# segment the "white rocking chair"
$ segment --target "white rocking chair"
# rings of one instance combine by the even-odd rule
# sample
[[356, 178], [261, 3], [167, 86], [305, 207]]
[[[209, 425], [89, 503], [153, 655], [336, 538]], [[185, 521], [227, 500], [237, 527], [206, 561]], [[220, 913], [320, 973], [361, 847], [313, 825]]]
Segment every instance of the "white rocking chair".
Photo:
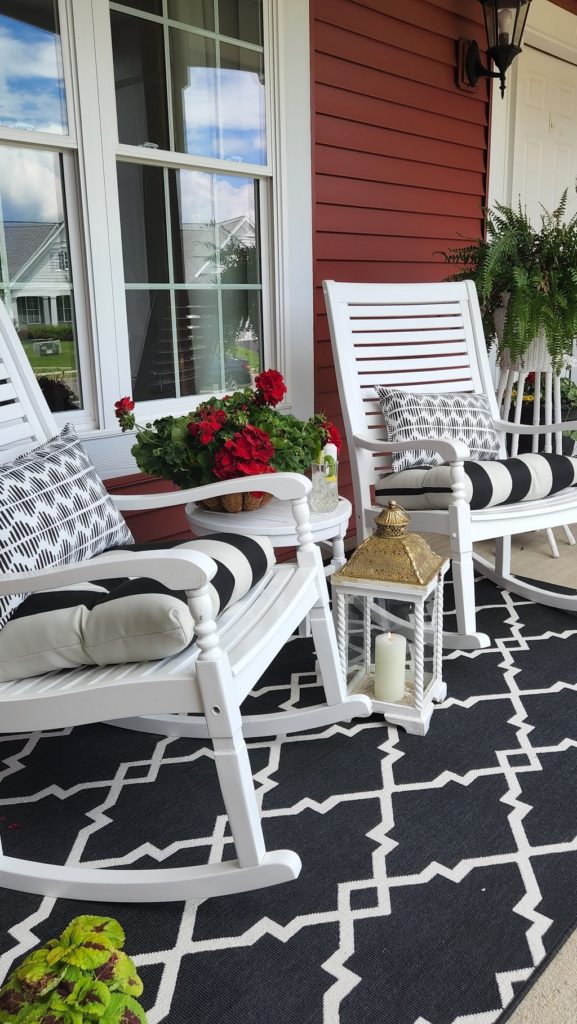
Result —
[[[170, 712], [168, 719], [186, 724], [188, 714], [200, 715], [213, 746], [215, 764], [238, 859], [188, 868], [141, 870], [107, 870], [46, 864], [12, 857], [0, 852], [0, 886], [44, 895], [89, 900], [133, 902], [199, 899], [264, 887], [298, 877], [300, 858], [290, 850], [266, 852], [239, 706], [307, 614], [309, 618], [327, 703], [318, 707], [263, 716], [249, 730], [266, 734], [293, 732], [370, 714], [370, 702], [362, 696], [347, 697], [339, 658], [320, 553], [311, 538], [307, 498], [311, 483], [298, 474], [277, 474], [230, 481], [178, 493], [114, 498], [120, 509], [159, 508], [247, 489], [266, 490], [291, 503], [299, 542], [296, 564], [277, 564], [249, 593], [215, 620], [207, 587], [217, 565], [206, 554], [180, 549], [134, 553], [110, 552], [84, 562], [31, 573], [0, 576], [0, 594], [29, 593], [118, 576], [153, 578], [173, 590], [185, 591], [196, 628], [197, 641], [179, 655], [156, 662], [76, 669], [0, 684], [0, 730], [6, 734], [73, 726], [137, 714], [157, 716]], [[0, 462], [4, 462], [59, 433], [5, 309], [0, 302]], [[149, 723], [162, 733], [158, 716]]]
[[[577, 594], [562, 594], [522, 581], [510, 573], [510, 535], [577, 522], [577, 488], [571, 487], [543, 499], [472, 510], [466, 500], [463, 461], [469, 457], [469, 449], [461, 442], [443, 439], [387, 442], [385, 423], [373, 386], [383, 385], [415, 392], [471, 392], [486, 395], [501, 442], [501, 458], [506, 458], [506, 434], [550, 433], [577, 429], [577, 423], [538, 425], [505, 422], [500, 419], [488, 359], [475, 286], [471, 281], [424, 284], [364, 284], [323, 282], [338, 385], [351, 463], [358, 541], [366, 538], [382, 505], [375, 504], [373, 489], [380, 475], [391, 471], [391, 452], [425, 449], [437, 451], [450, 466], [452, 499], [447, 510], [429, 509], [410, 511], [413, 530], [447, 535], [450, 542], [457, 622], [456, 632], [444, 634], [445, 645], [452, 648], [477, 649], [489, 645], [489, 638], [476, 630], [474, 567], [500, 586], [535, 602], [570, 611], [577, 611]], [[496, 537], [495, 564], [473, 553], [474, 542]]]

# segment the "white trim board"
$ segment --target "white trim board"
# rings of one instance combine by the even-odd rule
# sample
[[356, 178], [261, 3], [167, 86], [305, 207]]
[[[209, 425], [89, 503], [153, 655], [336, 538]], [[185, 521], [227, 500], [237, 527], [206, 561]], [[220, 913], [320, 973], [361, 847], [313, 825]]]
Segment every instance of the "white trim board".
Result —
[[[512, 199], [512, 174], [515, 112], [516, 108], [519, 61], [523, 61], [523, 52], [513, 62], [507, 73], [505, 97], [501, 99], [497, 82], [493, 81], [490, 145], [490, 166], [487, 203], [491, 208], [497, 201], [510, 206]], [[531, 5], [523, 41], [523, 47], [528, 46], [577, 65], [577, 16], [546, 0], [540, 0]]]

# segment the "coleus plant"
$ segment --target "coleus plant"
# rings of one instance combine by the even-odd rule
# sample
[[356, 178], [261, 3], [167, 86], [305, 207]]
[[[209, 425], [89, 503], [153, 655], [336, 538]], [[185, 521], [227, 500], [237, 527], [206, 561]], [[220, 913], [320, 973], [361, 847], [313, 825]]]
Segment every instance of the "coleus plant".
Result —
[[30, 953], [13, 972], [0, 990], [0, 1024], [146, 1024], [147, 1016], [137, 1000], [144, 988], [132, 960], [122, 949], [125, 940], [124, 931], [117, 921], [109, 917], [80, 916], [70, 922], [58, 939], [51, 939], [45, 946]]

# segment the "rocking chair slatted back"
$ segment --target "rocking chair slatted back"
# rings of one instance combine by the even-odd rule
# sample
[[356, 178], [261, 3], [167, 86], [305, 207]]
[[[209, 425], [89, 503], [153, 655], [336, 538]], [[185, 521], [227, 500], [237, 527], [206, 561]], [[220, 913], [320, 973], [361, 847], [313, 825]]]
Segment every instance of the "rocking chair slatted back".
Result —
[[[375, 384], [428, 393], [449, 392], [472, 392], [485, 396], [501, 441], [500, 458], [507, 459], [506, 442], [509, 424], [501, 420], [489, 364], [476, 289], [472, 281], [413, 284], [323, 282], [340, 398], [351, 464], [358, 541], [368, 535], [382, 506], [377, 503], [372, 489], [377, 477], [391, 468], [386, 454], [373, 455], [372, 441], [386, 452], [387, 443], [384, 419], [374, 391]], [[560, 594], [516, 578], [510, 568], [510, 539], [513, 535], [540, 528], [549, 529], [577, 521], [577, 487], [571, 486], [539, 498], [503, 502], [473, 510], [466, 500], [463, 482], [465, 468], [456, 458], [449, 471], [451, 498], [446, 509], [425, 504], [411, 513], [413, 530], [446, 535], [451, 552], [457, 631], [444, 634], [445, 643], [451, 647], [475, 650], [489, 644], [489, 637], [479, 632], [476, 624], [474, 566], [499, 585], [532, 601], [573, 612], [577, 610], [577, 594]], [[496, 538], [495, 561], [493, 565], [473, 550], [474, 542]], [[530, 426], [514, 425], [512, 433], [538, 433], [539, 423]], [[418, 438], [420, 450], [426, 447], [428, 436]], [[577, 429], [577, 421], [565, 424], [567, 429]]]
[[[348, 440], [355, 434], [366, 434], [377, 440], [386, 439], [386, 429], [380, 406], [374, 390], [376, 384], [415, 392], [472, 392], [488, 396], [496, 419], [498, 414], [478, 309], [470, 300], [470, 282], [448, 282], [441, 284], [359, 284], [325, 281], [323, 285], [332, 339], [336, 373]], [[391, 456], [358, 451], [352, 465], [355, 496], [362, 492], [366, 504], [370, 487], [378, 476], [391, 468]]]
[[47, 406], [28, 360], [22, 357], [22, 347], [4, 305], [0, 301], [0, 463], [13, 460], [17, 455], [42, 443], [58, 433], [58, 427]]

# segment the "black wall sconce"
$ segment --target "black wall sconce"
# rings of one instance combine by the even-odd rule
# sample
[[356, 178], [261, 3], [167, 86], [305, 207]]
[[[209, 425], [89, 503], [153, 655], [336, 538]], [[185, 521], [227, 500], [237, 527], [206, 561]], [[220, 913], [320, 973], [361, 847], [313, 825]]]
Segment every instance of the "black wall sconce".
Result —
[[498, 71], [491, 71], [484, 67], [481, 60], [478, 43], [474, 40], [459, 39], [458, 48], [458, 84], [460, 88], [474, 89], [481, 77], [492, 77], [500, 79], [501, 97], [505, 94], [505, 74], [514, 59], [521, 51], [521, 44], [531, 0], [480, 0], [483, 10], [487, 40], [487, 56], [495, 65]]

